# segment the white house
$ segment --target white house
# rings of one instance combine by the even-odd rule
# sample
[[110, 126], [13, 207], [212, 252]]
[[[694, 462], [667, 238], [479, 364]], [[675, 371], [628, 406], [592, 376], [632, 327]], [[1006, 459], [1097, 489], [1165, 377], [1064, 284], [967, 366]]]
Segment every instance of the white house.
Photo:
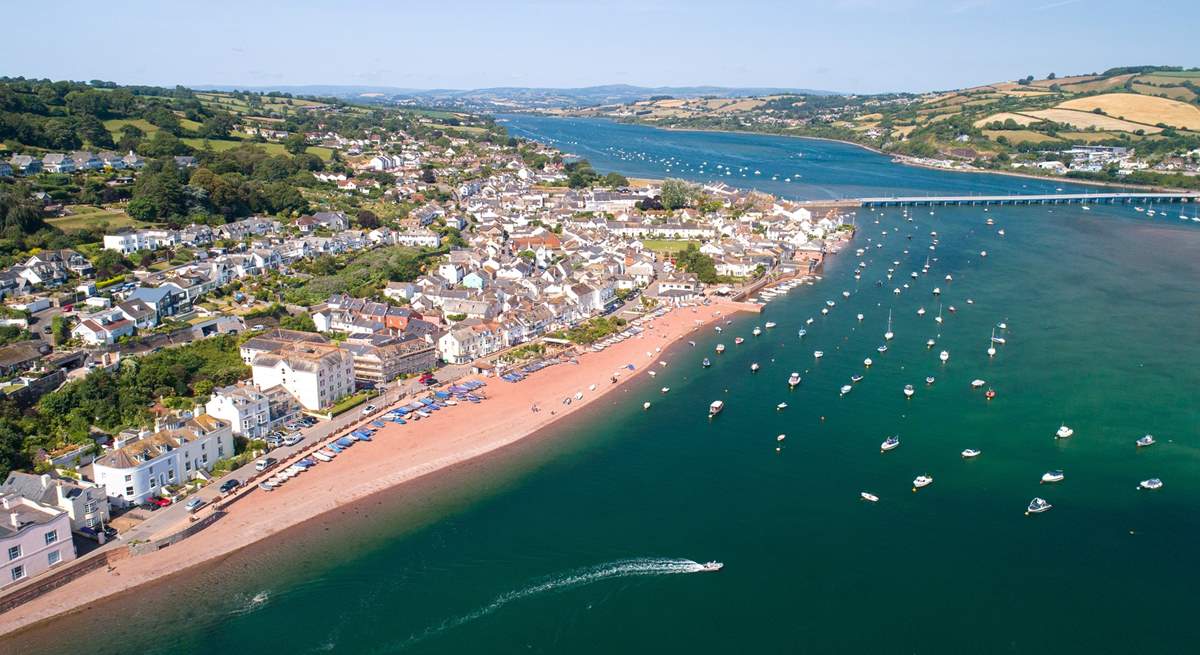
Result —
[[183, 420], [173, 419], [157, 432], [130, 440], [118, 439], [113, 449], [93, 462], [93, 473], [96, 483], [104, 487], [109, 497], [122, 504], [140, 504], [161, 493], [164, 487], [181, 484], [201, 473], [210, 472], [217, 461], [234, 455], [233, 436], [230, 423], [212, 416], [201, 415]]
[[232, 432], [236, 436], [242, 436], [252, 440], [264, 437], [271, 429], [270, 403], [267, 396], [256, 389], [242, 385], [232, 385], [214, 390], [205, 408], [208, 414], [230, 423]]
[[300, 342], [291, 344], [278, 351], [263, 353], [254, 357], [252, 364], [253, 383], [264, 390], [279, 385], [293, 395], [304, 409], [318, 410], [331, 406], [354, 391], [353, 356], [349, 352], [331, 344]]
[[70, 519], [65, 511], [36, 502], [13, 493], [0, 495], [0, 559], [3, 563], [4, 572], [0, 574], [0, 588], [24, 581], [62, 563], [76, 559], [76, 552], [71, 538]]

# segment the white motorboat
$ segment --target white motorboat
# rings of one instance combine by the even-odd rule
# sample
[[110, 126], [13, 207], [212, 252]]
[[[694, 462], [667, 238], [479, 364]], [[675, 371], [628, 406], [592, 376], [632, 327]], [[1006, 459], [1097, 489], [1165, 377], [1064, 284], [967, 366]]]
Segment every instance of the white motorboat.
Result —
[[980, 252], [980, 256], [983, 257], [987, 257], [987, 251], [985, 250]]
[[757, 372], [760, 368], [759, 364], [756, 362], [751, 364], [750, 368], [751, 372]]
[[647, 371], [647, 372], [649, 376], [654, 377], [657, 375], [656, 371], [652, 370]]
[[723, 563], [714, 561], [710, 561], [701, 565], [701, 572], [714, 572], [719, 571], [724, 567]]
[[1074, 430], [1064, 424], [1057, 430], [1055, 436], [1060, 439], [1064, 439], [1072, 437], [1074, 433]]
[[645, 410], [650, 408], [651, 407], [651, 403], [648, 401], [647, 401], [643, 403], [643, 409]]
[[1052, 508], [1051, 504], [1045, 500], [1039, 497], [1035, 497], [1029, 504], [1027, 508], [1027, 513], [1041, 513], [1047, 511]]
[[913, 482], [914, 489], [922, 488], [932, 484], [933, 480], [932, 476], [925, 475], [921, 475], [914, 479]]
[[873, 360], [869, 357], [864, 359], [864, 366], [868, 368], [872, 366], [873, 362]]
[[906, 397], [911, 397], [915, 394], [915, 390], [912, 384], [908, 384], [903, 387], [903, 392]]
[[1052, 471], [1045, 472], [1041, 478], [1041, 483], [1054, 483], [1061, 482], [1065, 477], [1062, 470], [1052, 470]]
[[720, 413], [723, 409], [724, 405], [723, 401], [719, 400], [711, 402], [709, 409], [709, 417], [713, 417]]
[[970, 383], [972, 388], [980, 388], [986, 385], [986, 381], [981, 379], [975, 379]]
[[892, 450], [898, 447], [901, 443], [898, 435], [887, 437], [881, 444], [880, 449], [885, 452]]
[[782, 411], [782, 410], [787, 408], [788, 406], [786, 402], [780, 402], [782, 403], [778, 403], [776, 407], [778, 411]]
[[665, 386], [660, 389], [662, 394], [666, 394], [670, 391], [670, 387]]
[[1002, 330], [1006, 330], [1007, 328], [1007, 324], [1003, 322], [999, 323], [998, 323], [997, 327]]
[[765, 327], [766, 329], [770, 329], [775, 328], [777, 324], [774, 322], [769, 321], [765, 323]]
[[842, 294], [844, 298], [849, 298], [850, 296], [851, 295], [849, 291], [843, 291]]
[[994, 333], [994, 329], [993, 329], [991, 341], [987, 349], [987, 353], [989, 357], [994, 357], [997, 351], [994, 345], [995, 339]]
[[937, 342], [933, 339], [931, 338], [926, 341], [927, 348], [931, 348], [935, 346]]
[[940, 361], [944, 362], [948, 361], [949, 357], [950, 357], [948, 351], [944, 350], [940, 352], [939, 357]]
[[778, 434], [776, 440], [777, 438], [777, 442], [781, 442], [785, 440], [787, 435], [783, 434]]
[[723, 328], [720, 326], [715, 326], [715, 331], [719, 333], [723, 331]]
[[944, 278], [946, 282], [950, 282], [953, 280], [952, 275], [948, 274]]
[[724, 344], [718, 344], [715, 348], [715, 353], [719, 354], [723, 353], [725, 351], [725, 347]]
[[811, 317], [805, 320], [806, 325], [812, 325], [810, 324], [814, 323], [814, 320], [816, 320]]
[[840, 389], [840, 395], [845, 395], [852, 391], [853, 387], [847, 384], [848, 385], [843, 385]]
[[1138, 484], [1141, 489], [1152, 490], [1160, 489], [1163, 485], [1162, 479], [1154, 478], [1142, 481]]
[[924, 307], [920, 307], [917, 311], [917, 315], [922, 316], [926, 313], [926, 311]]
[[801, 378], [798, 372], [793, 372], [788, 379], [788, 383], [790, 387], [795, 387], [801, 382]]
[[832, 300], [828, 300], [824, 302], [828, 308], [831, 308], [835, 306], [835, 302]]
[[736, 337], [734, 341], [735, 345], [740, 345], [744, 342], [744, 338], [740, 337]]
[[981, 450], [970, 448], [966, 448], [961, 453], [962, 458], [973, 458], [977, 457], [981, 454]]
[[757, 337], [761, 335], [762, 331], [757, 325], [752, 331], [752, 335]]
[[860, 314], [857, 314], [857, 319], [860, 323], [861, 322], [864, 320], [864, 316], [862, 313], [858, 313]]
[[861, 498], [869, 502], [878, 502], [879, 497], [867, 491], [863, 491], [859, 494]]
[[851, 376], [851, 381], [852, 383], [856, 383], [862, 380], [864, 376], [860, 374], [856, 374]]
[[817, 350], [813, 353], [814, 358], [818, 359], [822, 358], [824, 354], [823, 351]]
[[880, 354], [885, 353], [888, 349], [888, 345], [884, 344], [878, 347], [877, 346], [877, 350]]
[[1148, 434], [1136, 440], [1136, 447], [1147, 447], [1152, 445], [1156, 443], [1154, 437]]
[[930, 385], [934, 384], [935, 380], [935, 376], [927, 376], [925, 379], [926, 385]]
[[935, 287], [932, 291], [933, 295], [940, 295], [941, 293], [940, 287]]

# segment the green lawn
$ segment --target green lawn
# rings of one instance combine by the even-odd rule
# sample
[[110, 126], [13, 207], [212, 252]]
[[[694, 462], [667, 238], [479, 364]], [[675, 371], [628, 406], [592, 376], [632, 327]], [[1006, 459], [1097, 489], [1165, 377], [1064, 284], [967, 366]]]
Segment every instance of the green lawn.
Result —
[[136, 220], [127, 215], [123, 210], [115, 208], [111, 209], [99, 209], [95, 207], [86, 205], [76, 205], [67, 207], [74, 215], [47, 219], [47, 223], [63, 231], [68, 231], [93, 228], [105, 223], [107, 228], [113, 230], [125, 227], [140, 227], [148, 224]]
[[150, 135], [158, 131], [160, 129], [144, 119], [112, 119], [102, 122], [105, 128], [116, 137], [119, 137], [121, 128], [126, 125], [133, 125], [142, 130], [145, 134]]
[[700, 244], [698, 241], [684, 240], [654, 240], [648, 239], [641, 242], [646, 249], [656, 252], [664, 252], [669, 253], [680, 252], [687, 249], [689, 244], [695, 244], [698, 248]]
[[[282, 144], [269, 142], [263, 143], [255, 143], [247, 141], [215, 140], [210, 140], [209, 143], [213, 150], [220, 151], [232, 149], [244, 143], [260, 146], [272, 155], [288, 154]], [[316, 155], [324, 161], [329, 161], [332, 156], [332, 149], [318, 146], [308, 146], [307, 153]], [[188, 145], [199, 150], [204, 149], [204, 139], [198, 138], [185, 138], [180, 140]]]

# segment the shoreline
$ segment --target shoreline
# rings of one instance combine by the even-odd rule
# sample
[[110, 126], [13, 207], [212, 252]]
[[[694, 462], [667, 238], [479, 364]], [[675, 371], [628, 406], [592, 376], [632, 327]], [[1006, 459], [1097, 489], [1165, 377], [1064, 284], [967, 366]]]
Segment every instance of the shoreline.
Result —
[[[907, 166], [953, 173], [976, 174], [992, 174], [1029, 179], [1108, 188], [1121, 188], [1143, 191], [1186, 192], [1190, 189], [1150, 185], [1130, 184], [1092, 180], [1084, 180], [1060, 176], [1048, 176], [1012, 171], [1003, 171], [980, 169], [951, 169], [920, 163], [912, 160], [909, 156], [896, 153], [890, 153], [873, 146], [838, 138], [745, 130], [737, 130], [691, 127], [673, 127], [661, 126], [643, 122], [625, 122], [602, 116], [556, 116], [534, 113], [530, 115], [558, 118], [601, 119], [624, 125], [634, 125], [668, 131], [683, 132], [742, 134], [746, 135], [767, 136], [824, 141], [843, 144], [858, 147], [877, 154], [890, 157], [896, 163]], [[806, 199], [799, 202], [836, 202], [836, 199]], [[840, 201], [853, 200], [852, 198], [844, 198]], [[639, 180], [654, 179], [638, 177]]]
[[[739, 313], [761, 311], [757, 305], [720, 301], [708, 306], [675, 309], [643, 326], [645, 332], [598, 353], [588, 350], [578, 357], [579, 364], [556, 364], [532, 375], [529, 381], [513, 384], [492, 377], [484, 390], [489, 399], [477, 405], [465, 404], [403, 426], [391, 423], [380, 429], [371, 443], [364, 443], [270, 493], [257, 490], [230, 506], [227, 515], [195, 535], [160, 551], [116, 561], [107, 571], [101, 567], [0, 615], [0, 635], [11, 635], [50, 623], [58, 617], [83, 611], [97, 601], [110, 600], [142, 587], [195, 569], [382, 492], [397, 489], [417, 480], [435, 478], [437, 473], [477, 460], [556, 426], [641, 375], [693, 332]], [[582, 392], [583, 398], [565, 406], [560, 401]], [[616, 382], [609, 382], [614, 370], [621, 373]], [[633, 362], [635, 371], [623, 368]]]

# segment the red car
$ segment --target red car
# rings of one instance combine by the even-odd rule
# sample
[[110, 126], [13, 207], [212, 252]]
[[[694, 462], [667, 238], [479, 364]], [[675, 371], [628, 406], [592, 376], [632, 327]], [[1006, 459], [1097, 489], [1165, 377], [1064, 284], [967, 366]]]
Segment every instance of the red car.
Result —
[[152, 497], [147, 501], [159, 507], [166, 507], [171, 505], [171, 501], [168, 499], [160, 497]]
[[429, 380], [433, 380], [433, 374], [429, 372], [426, 372], [419, 377], [418, 381], [423, 384], [427, 384]]

